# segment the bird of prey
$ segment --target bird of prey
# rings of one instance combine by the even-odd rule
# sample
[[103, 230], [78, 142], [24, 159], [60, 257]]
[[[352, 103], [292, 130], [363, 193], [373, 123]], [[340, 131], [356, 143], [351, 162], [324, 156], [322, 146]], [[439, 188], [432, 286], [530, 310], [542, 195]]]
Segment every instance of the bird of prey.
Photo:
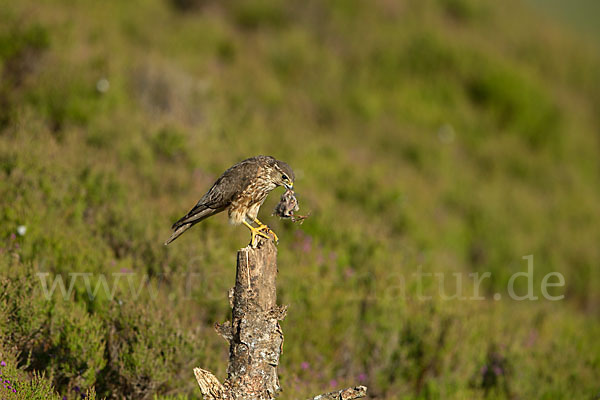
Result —
[[222, 174], [208, 191], [188, 213], [172, 225], [173, 233], [164, 245], [169, 244], [195, 224], [211, 216], [221, 212], [227, 210], [230, 223], [235, 225], [243, 224], [251, 230], [251, 246], [255, 247], [257, 236], [268, 238], [270, 233], [277, 242], [277, 235], [266, 225], [257, 219], [258, 211], [269, 193], [278, 186], [285, 186], [288, 190], [292, 190], [295, 177], [293, 171], [289, 165], [270, 156], [259, 155], [242, 161], [229, 168]]

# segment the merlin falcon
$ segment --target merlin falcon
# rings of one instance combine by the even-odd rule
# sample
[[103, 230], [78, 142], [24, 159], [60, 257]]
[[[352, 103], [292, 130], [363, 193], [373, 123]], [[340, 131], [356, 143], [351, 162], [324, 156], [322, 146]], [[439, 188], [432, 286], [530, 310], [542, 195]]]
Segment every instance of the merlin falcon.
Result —
[[195, 224], [211, 216], [221, 212], [227, 210], [230, 223], [236, 225], [243, 224], [251, 230], [251, 246], [256, 246], [258, 236], [270, 238], [269, 233], [273, 236], [274, 240], [278, 241], [276, 234], [266, 225], [257, 219], [258, 211], [270, 192], [279, 186], [283, 186], [292, 191], [295, 177], [293, 171], [288, 164], [273, 157], [260, 155], [240, 162], [229, 168], [222, 174], [208, 191], [186, 215], [172, 225], [173, 232], [171, 236], [164, 244], [168, 245]]

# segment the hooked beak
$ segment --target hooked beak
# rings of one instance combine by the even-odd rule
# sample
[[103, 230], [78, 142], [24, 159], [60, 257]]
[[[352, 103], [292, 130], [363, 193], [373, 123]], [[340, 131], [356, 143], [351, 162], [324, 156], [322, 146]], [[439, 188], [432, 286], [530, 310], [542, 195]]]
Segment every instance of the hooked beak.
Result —
[[284, 183], [284, 187], [285, 185], [286, 189], [291, 190], [293, 189], [293, 183], [287, 184], [288, 183]]

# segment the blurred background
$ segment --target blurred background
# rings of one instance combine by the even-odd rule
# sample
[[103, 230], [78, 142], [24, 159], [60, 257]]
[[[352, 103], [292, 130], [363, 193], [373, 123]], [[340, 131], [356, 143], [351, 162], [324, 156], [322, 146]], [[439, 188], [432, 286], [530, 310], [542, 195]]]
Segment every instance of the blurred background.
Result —
[[[257, 154], [269, 154], [288, 162], [296, 171], [301, 214], [311, 213], [301, 226], [270, 215], [283, 189], [271, 193], [259, 216], [279, 234], [279, 302], [290, 306], [282, 326], [286, 341], [279, 371], [285, 399], [296, 399], [364, 383], [372, 399], [594, 399], [600, 394], [600, 205], [600, 7], [598, 1], [344, 0], [290, 2], [282, 0], [0, 1], [0, 371], [18, 393], [0, 387], [2, 398], [79, 399], [92, 387], [101, 399], [200, 399], [192, 368], [198, 365], [225, 378], [229, 348], [212, 326], [229, 318], [227, 291], [234, 281], [236, 251], [249, 241], [247, 229], [228, 225], [225, 214], [207, 220], [166, 248], [170, 225], [191, 207], [223, 171], [235, 162]], [[531, 283], [536, 301], [515, 301], [506, 294], [511, 275], [527, 270], [527, 255], [535, 259]], [[67, 290], [73, 273], [89, 273], [88, 288], [80, 277], [64, 300], [58, 285], [50, 301], [43, 294], [43, 279], [63, 278]], [[564, 275], [564, 285], [548, 291], [565, 299], [551, 302], [542, 296], [541, 283], [550, 271]], [[492, 274], [480, 284], [480, 300], [469, 299], [475, 290], [471, 273]], [[114, 292], [88, 294], [104, 277]], [[518, 295], [528, 292], [527, 278], [514, 281]], [[114, 274], [125, 274], [133, 279], [116, 281]], [[438, 275], [419, 277], [419, 271]]]

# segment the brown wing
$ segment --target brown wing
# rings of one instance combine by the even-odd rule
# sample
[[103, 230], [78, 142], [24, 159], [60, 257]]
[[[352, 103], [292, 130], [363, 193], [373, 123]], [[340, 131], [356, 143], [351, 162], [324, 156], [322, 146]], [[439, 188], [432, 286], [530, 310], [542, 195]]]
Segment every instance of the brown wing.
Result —
[[224, 172], [217, 180], [209, 190], [186, 215], [173, 224], [172, 228], [174, 231], [172, 235], [165, 244], [168, 244], [174, 240], [192, 226], [206, 218], [225, 210], [231, 203], [235, 196], [243, 191], [257, 175], [262, 156], [258, 156], [243, 161], [233, 166]]

